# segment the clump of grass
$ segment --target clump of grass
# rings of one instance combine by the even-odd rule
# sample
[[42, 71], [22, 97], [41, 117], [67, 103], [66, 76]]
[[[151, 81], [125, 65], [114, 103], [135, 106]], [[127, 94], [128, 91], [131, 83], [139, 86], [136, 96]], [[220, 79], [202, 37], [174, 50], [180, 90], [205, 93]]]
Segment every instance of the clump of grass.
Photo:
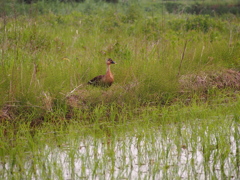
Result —
[[240, 73], [237, 71], [236, 71], [229, 69], [224, 69], [224, 70], [206, 73], [206, 72], [199, 73], [195, 75], [191, 74], [192, 75], [185, 75], [181, 77], [180, 81], [182, 85], [183, 90], [201, 91], [205, 91], [210, 90], [216, 88], [220, 89], [225, 88], [231, 88], [237, 90], [239, 90], [240, 86]]

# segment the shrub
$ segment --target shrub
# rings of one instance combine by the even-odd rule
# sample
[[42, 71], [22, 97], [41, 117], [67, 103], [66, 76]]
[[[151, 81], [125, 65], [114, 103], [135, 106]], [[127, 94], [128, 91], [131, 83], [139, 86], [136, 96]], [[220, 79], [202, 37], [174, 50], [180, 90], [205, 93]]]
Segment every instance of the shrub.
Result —
[[166, 2], [165, 4], [166, 10], [170, 13], [177, 13], [181, 12], [185, 9], [185, 5], [183, 3], [175, 2]]
[[[41, 1], [43, 0], [17, 0], [21, 3], [25, 3], [30, 4], [36, 2]], [[60, 2], [83, 2], [86, 0], [60, 0]], [[55, 2], [58, 0], [47, 0], [50, 2]]]
[[211, 29], [216, 29], [223, 30], [225, 25], [223, 22], [220, 22], [215, 20], [208, 15], [200, 15], [196, 16], [189, 17], [186, 19], [178, 19], [169, 21], [170, 28], [176, 31], [181, 30], [191, 31], [192, 30], [201, 31], [205, 33], [209, 31]]
[[204, 14], [213, 15], [217, 14], [220, 15], [230, 13], [235, 14], [239, 14], [240, 12], [240, 7], [239, 9], [240, 4], [204, 4], [196, 3], [192, 5], [187, 7], [186, 10], [187, 13], [194, 14]]

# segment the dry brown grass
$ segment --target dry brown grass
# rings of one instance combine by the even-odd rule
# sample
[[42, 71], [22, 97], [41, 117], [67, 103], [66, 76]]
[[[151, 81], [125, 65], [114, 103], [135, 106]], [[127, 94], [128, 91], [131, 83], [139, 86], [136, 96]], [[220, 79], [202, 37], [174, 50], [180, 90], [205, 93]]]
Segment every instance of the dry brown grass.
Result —
[[221, 89], [225, 88], [226, 89], [231, 89], [240, 90], [240, 72], [232, 69], [225, 69], [220, 71], [214, 72], [201, 72], [197, 74], [193, 74], [183, 75], [179, 80], [182, 92], [183, 91], [205, 91], [209, 89], [216, 88]]

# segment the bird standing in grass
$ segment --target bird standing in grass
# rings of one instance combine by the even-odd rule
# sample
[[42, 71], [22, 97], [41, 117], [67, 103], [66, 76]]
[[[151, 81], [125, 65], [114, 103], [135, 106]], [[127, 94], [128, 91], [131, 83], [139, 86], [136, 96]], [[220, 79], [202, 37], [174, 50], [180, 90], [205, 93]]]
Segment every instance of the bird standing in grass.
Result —
[[110, 57], [106, 62], [107, 66], [107, 70], [105, 75], [100, 75], [95, 77], [88, 82], [88, 84], [94, 85], [96, 86], [100, 86], [107, 87], [111, 86], [114, 81], [114, 77], [112, 73], [111, 74], [110, 65], [112, 64], [116, 64]]

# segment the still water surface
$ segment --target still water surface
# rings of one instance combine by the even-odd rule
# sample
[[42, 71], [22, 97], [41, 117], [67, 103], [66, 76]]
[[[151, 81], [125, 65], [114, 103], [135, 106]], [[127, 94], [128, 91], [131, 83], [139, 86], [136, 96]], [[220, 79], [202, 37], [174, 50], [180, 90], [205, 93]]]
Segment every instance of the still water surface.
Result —
[[[81, 139], [73, 146], [77, 149], [72, 149], [71, 145], [66, 145], [65, 149], [56, 149], [49, 155], [49, 159], [58, 157], [58, 164], [62, 166], [64, 179], [70, 180], [75, 179], [200, 179], [239, 179], [239, 139], [236, 139], [236, 133], [239, 135], [239, 127], [237, 133], [236, 128], [232, 127], [230, 134], [222, 133], [217, 133], [209, 134], [208, 130], [205, 131], [205, 137], [195, 136], [191, 129], [185, 127], [181, 129], [181, 134], [176, 134], [177, 129], [171, 128], [169, 133], [163, 135], [161, 130], [153, 132], [143, 132], [130, 137], [96, 139], [92, 137]], [[225, 135], [225, 137], [217, 137], [220, 136]], [[74, 153], [74, 157], [70, 158]]]
[[[196, 179], [200, 180], [211, 179], [227, 179], [236, 180], [240, 179], [239, 173], [240, 155], [240, 127], [238, 123], [233, 123], [227, 127], [226, 124], [217, 124], [213, 126], [202, 126], [193, 124], [173, 125], [162, 127], [151, 127], [134, 130], [129, 133], [115, 134], [114, 130], [110, 133], [106, 133], [106, 136], [99, 137], [78, 135], [74, 136], [65, 135], [60, 145], [46, 145], [42, 150], [26, 153], [29, 158], [24, 164], [24, 168], [11, 168], [11, 163], [1, 164], [0, 168], [1, 172], [1, 177], [8, 179], [11, 177], [19, 177], [19, 179], [56, 179], [71, 180], [86, 179], [90, 180], [131, 179]], [[21, 175], [14, 176], [14, 173], [21, 173]]]

